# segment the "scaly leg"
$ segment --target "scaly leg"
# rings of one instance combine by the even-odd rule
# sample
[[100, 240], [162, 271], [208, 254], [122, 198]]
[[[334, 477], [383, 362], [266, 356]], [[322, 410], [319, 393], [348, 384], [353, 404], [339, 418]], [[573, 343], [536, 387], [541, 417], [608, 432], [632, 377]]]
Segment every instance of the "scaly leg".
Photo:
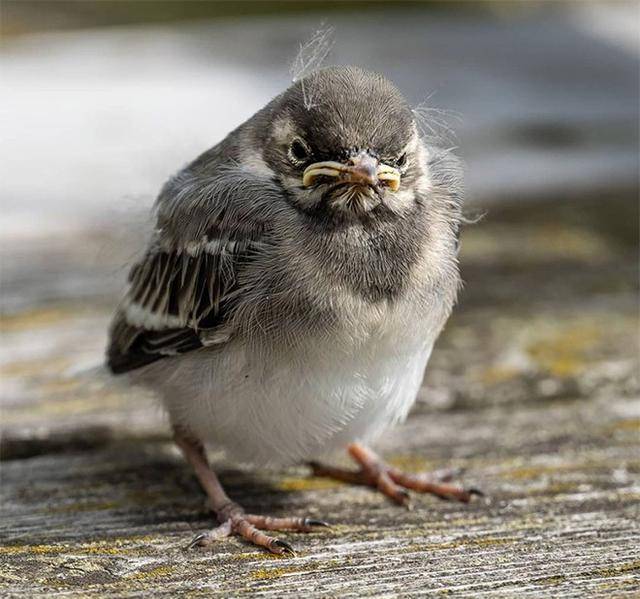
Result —
[[446, 482], [452, 477], [450, 472], [427, 474], [408, 474], [396, 468], [387, 465], [371, 450], [357, 443], [348, 445], [348, 451], [350, 455], [360, 466], [360, 470], [354, 471], [328, 466], [314, 462], [310, 464], [315, 475], [332, 478], [349, 483], [370, 486], [377, 489], [396, 503], [409, 507], [410, 499], [407, 489], [419, 492], [432, 494], [442, 499], [453, 499], [463, 502], [468, 502], [473, 495], [483, 495], [480, 491], [472, 488], [468, 489]]
[[201, 443], [177, 428], [174, 430], [176, 443], [181, 450], [186, 460], [191, 464], [200, 483], [209, 498], [210, 505], [218, 520], [219, 526], [209, 531], [197, 535], [190, 544], [189, 548], [197, 546], [208, 546], [216, 540], [235, 534], [258, 546], [264, 547], [274, 554], [294, 554], [294, 550], [289, 543], [268, 535], [261, 531], [286, 530], [309, 532], [318, 527], [329, 526], [324, 522], [316, 519], [291, 517], [275, 518], [245, 513], [243, 509], [229, 498], [209, 464]]

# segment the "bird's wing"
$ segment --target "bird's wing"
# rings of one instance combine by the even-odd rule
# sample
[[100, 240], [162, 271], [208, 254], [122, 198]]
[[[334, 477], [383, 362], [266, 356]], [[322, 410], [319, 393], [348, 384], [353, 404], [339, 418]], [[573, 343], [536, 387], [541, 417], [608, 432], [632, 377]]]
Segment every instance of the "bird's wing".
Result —
[[270, 182], [250, 178], [247, 173], [228, 171], [224, 177], [206, 178], [184, 171], [165, 186], [157, 202], [157, 227], [152, 241], [144, 256], [132, 268], [129, 274], [129, 287], [112, 323], [106, 363], [115, 374], [123, 373], [154, 362], [159, 359], [227, 341], [232, 333], [225, 324], [230, 310], [241, 292], [237, 277], [247, 263], [261, 253], [265, 245], [266, 213], [259, 201], [252, 202], [251, 197], [260, 191], [262, 201], [277, 191], [269, 188]]

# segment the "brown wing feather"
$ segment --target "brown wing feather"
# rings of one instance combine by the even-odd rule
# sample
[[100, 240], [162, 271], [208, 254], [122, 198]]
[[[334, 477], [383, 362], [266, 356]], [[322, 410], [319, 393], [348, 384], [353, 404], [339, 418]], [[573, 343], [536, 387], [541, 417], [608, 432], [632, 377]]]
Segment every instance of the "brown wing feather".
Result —
[[125, 372], [167, 356], [190, 351], [225, 338], [228, 315], [238, 297], [238, 274], [249, 259], [265, 248], [264, 242], [281, 200], [281, 189], [272, 177], [258, 175], [235, 163], [228, 144], [224, 152], [217, 147], [206, 153], [167, 182], [156, 200], [156, 228], [154, 240], [146, 254], [130, 271], [128, 291], [112, 323], [107, 358], [108, 365], [115, 372]]
[[251, 241], [221, 240], [209, 241], [206, 237], [188, 251], [172, 252], [155, 246], [130, 270], [128, 291], [115, 317], [110, 330], [110, 342], [107, 352], [107, 364], [114, 373], [119, 374], [135, 369], [165, 357], [195, 350], [207, 344], [216, 330], [223, 326], [231, 303], [232, 292], [237, 288], [237, 272], [259, 244]]

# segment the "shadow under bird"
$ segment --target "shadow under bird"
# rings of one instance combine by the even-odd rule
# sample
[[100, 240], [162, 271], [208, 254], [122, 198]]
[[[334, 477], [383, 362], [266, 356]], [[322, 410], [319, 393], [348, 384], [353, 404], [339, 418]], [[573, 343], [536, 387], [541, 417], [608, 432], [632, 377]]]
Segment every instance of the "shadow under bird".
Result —
[[[316, 70], [296, 83], [167, 182], [155, 202], [156, 227], [142, 258], [131, 269], [128, 288], [111, 325], [107, 361], [112, 372], [151, 389], [161, 398], [172, 423], [176, 441], [206, 492], [219, 525], [195, 538], [191, 545], [208, 545], [216, 539], [235, 534], [276, 554], [293, 552], [291, 545], [267, 533], [277, 530], [311, 531], [325, 522], [303, 517], [272, 517], [247, 513], [228, 497], [207, 460], [204, 447], [209, 442], [225, 449], [230, 457], [255, 464], [309, 462], [316, 474], [376, 488], [398, 504], [409, 505], [408, 489], [467, 502], [476, 491], [451, 484], [443, 476], [408, 474], [385, 464], [366, 446], [388, 427], [404, 419], [415, 400], [432, 347], [453, 307], [459, 285], [457, 262], [458, 230], [461, 218], [461, 186], [459, 161], [448, 152], [431, 146], [421, 137], [413, 112], [396, 87], [382, 76], [349, 66]], [[353, 471], [327, 466], [314, 460], [345, 447], [360, 468]]]

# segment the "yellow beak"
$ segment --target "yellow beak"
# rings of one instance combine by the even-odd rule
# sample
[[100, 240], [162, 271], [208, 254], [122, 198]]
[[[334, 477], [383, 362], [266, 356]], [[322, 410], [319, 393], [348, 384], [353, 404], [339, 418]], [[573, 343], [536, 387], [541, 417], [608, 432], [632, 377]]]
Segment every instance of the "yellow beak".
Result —
[[350, 164], [345, 164], [333, 161], [318, 162], [310, 165], [304, 170], [302, 182], [305, 187], [313, 186], [319, 177], [332, 177], [344, 182], [352, 182], [356, 184], [375, 185], [379, 184], [388, 186], [393, 191], [398, 191], [400, 184], [400, 172], [393, 167], [379, 162], [364, 151], [350, 159]]

